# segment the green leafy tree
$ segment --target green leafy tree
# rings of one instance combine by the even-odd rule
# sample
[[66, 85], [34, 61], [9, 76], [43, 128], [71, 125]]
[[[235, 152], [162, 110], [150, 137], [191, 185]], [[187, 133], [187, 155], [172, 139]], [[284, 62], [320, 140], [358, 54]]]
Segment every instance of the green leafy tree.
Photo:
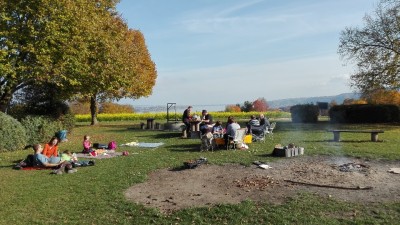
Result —
[[8, 1], [0, 0], [0, 111], [5, 111], [14, 93], [24, 87], [44, 83], [50, 83], [56, 85], [60, 98], [65, 100], [74, 98], [85, 97], [90, 99], [92, 119], [92, 124], [97, 124], [97, 106], [99, 102], [127, 97], [134, 98], [150, 95], [156, 79], [156, 70], [146, 46], [143, 35], [138, 31], [128, 29], [126, 23], [117, 15], [116, 8], [117, 0], [98, 0], [94, 1], [84, 0], [60, 0], [56, 1], [48, 0], [28, 1], [22, 0]]
[[355, 62], [358, 68], [356, 73], [351, 76], [351, 85], [359, 90], [365, 95], [376, 90], [384, 89], [391, 90], [398, 90], [400, 87], [400, 75], [399, 77], [400, 67], [400, 1], [396, 0], [381, 0], [378, 4], [376, 9], [373, 15], [366, 15], [364, 19], [365, 25], [361, 28], [347, 28], [341, 32], [340, 43], [338, 51], [340, 55], [350, 62]]
[[[53, 83], [37, 83], [39, 84], [29, 85], [14, 94], [14, 98], [8, 112], [15, 112], [14, 105], [21, 111], [16, 114], [19, 114], [22, 118], [28, 115], [36, 115], [49, 116], [56, 120], [65, 115], [69, 113], [69, 109], [68, 104], [61, 100], [60, 96], [62, 92], [60, 91], [61, 89]], [[13, 114], [14, 118], [16, 116]]]
[[253, 110], [253, 102], [247, 101], [245, 101], [243, 105], [240, 107], [242, 112], [249, 112]]
[[[96, 3], [84, 0], [78, 0], [74, 1], [64, 0], [55, 1], [49, 0], [28, 1], [24, 0], [7, 1], [1, 0], [0, 3], [0, 111], [5, 111], [15, 92], [29, 85], [40, 83], [53, 83], [61, 88], [66, 84], [71, 84], [76, 83], [72, 76], [67, 76], [71, 73], [80, 74], [86, 67], [84, 58], [87, 57], [82, 49], [84, 45], [81, 38], [85, 35], [83, 31], [89, 24], [91, 14], [89, 9], [93, 9]], [[67, 95], [69, 92], [61, 92]]]

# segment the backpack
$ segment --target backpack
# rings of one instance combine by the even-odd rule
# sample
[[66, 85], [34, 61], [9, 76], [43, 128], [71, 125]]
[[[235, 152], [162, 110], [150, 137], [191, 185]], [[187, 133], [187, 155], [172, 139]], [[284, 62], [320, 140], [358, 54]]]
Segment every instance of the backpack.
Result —
[[115, 141], [110, 141], [112, 142], [109, 142], [108, 146], [108, 150], [115, 150], [117, 147], [117, 145]]
[[39, 165], [35, 160], [35, 158], [33, 154], [29, 154], [26, 158], [27, 159], [23, 160], [15, 165], [14, 166], [13, 168], [16, 169], [22, 169], [24, 167], [28, 167], [39, 166]]

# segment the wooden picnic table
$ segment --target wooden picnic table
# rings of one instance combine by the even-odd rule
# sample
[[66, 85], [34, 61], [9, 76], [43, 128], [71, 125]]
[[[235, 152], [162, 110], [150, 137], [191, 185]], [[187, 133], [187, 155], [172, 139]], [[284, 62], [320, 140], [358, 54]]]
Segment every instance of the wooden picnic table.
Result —
[[370, 133], [371, 135], [371, 141], [373, 142], [377, 142], [378, 140], [378, 134], [380, 133], [384, 133], [384, 131], [382, 130], [327, 130], [328, 132], [332, 132], [334, 136], [334, 141], [338, 142], [339, 140], [340, 142], [340, 134], [341, 132], [356, 133]]
[[191, 131], [200, 131], [200, 126], [201, 120], [191, 120], [190, 123], [191, 127]]

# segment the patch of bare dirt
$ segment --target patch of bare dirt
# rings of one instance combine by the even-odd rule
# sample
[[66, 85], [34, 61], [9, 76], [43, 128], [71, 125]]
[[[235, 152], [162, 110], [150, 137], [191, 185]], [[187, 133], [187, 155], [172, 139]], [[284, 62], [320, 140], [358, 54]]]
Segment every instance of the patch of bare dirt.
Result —
[[305, 191], [342, 200], [360, 203], [383, 202], [400, 202], [400, 174], [389, 173], [390, 168], [400, 167], [400, 163], [391, 161], [367, 161], [353, 158], [327, 157], [318, 156], [318, 157], [301, 156], [299, 157], [287, 158], [267, 164], [273, 168], [262, 169], [254, 165], [247, 167], [232, 164], [221, 166], [206, 164], [201, 165], [193, 169], [180, 170], [162, 169], [149, 174], [149, 178], [146, 182], [133, 186], [126, 190], [125, 195], [131, 201], [150, 207], [157, 208], [166, 213], [190, 207], [209, 206], [224, 203], [236, 204], [248, 199], [278, 204], [284, 202], [286, 198]]

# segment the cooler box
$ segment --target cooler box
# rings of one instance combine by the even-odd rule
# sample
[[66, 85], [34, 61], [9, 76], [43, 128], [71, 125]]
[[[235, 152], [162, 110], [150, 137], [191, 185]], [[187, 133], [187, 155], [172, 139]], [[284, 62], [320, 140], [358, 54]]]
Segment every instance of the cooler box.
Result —
[[246, 135], [244, 139], [244, 143], [248, 144], [251, 143], [252, 143], [252, 135]]
[[216, 145], [225, 145], [225, 142], [223, 138], [215, 138], [215, 141]]

